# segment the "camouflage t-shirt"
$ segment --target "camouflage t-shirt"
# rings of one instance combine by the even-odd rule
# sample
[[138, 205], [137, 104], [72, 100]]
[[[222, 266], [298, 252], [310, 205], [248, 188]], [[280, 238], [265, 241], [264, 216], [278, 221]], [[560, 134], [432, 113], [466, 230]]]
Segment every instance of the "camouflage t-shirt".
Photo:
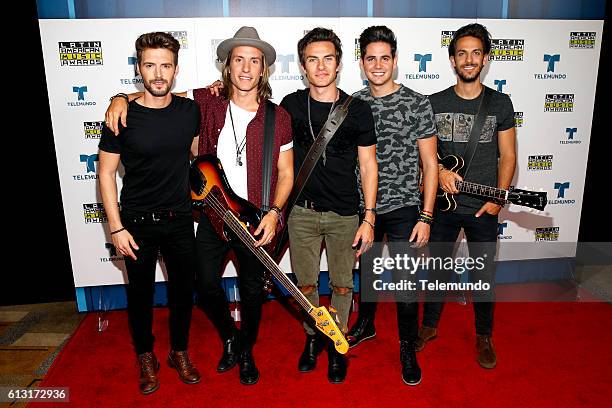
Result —
[[374, 117], [377, 139], [376, 152], [378, 164], [378, 182], [377, 205], [378, 213], [387, 213], [402, 207], [420, 204], [420, 195], [418, 186], [419, 178], [419, 152], [416, 140], [435, 136], [436, 130], [433, 111], [429, 101], [426, 97], [401, 84], [397, 91], [382, 97], [376, 97], [372, 96], [368, 87], [356, 92], [354, 96], [367, 102], [370, 106]]

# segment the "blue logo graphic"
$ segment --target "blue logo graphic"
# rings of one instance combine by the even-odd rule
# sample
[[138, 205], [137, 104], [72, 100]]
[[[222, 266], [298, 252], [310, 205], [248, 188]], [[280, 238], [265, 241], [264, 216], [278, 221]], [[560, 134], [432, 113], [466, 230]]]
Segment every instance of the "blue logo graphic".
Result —
[[502, 236], [504, 235], [504, 231], [507, 227], [507, 222], [503, 222], [505, 223], [498, 223], [498, 236]]
[[558, 190], [557, 198], [565, 198], [565, 190], [570, 188], [570, 182], [558, 183], [560, 182], [555, 182], [554, 187], [554, 189]]
[[503, 86], [507, 84], [507, 82], [505, 79], [497, 80], [498, 79], [494, 80], [494, 85], [498, 86], [497, 87], [497, 91], [501, 93], [502, 91], [503, 93]]
[[419, 54], [415, 54], [414, 59], [414, 61], [418, 61], [419, 63], [419, 68], [418, 72], [426, 72], [427, 70], [426, 63], [432, 61], [432, 54], [425, 54], [423, 55]]
[[548, 62], [547, 68], [547, 72], [555, 72], [555, 63], [560, 61], [560, 54], [555, 54], [551, 55], [547, 54], [544, 54], [544, 58], [543, 60], [544, 62]]
[[566, 132], [567, 134], [568, 140], [573, 140], [574, 138], [574, 134], [577, 133], [577, 128], [566, 128]]
[[83, 94], [88, 91], [87, 86], [83, 86], [79, 87], [77, 86], [73, 86], [73, 92], [77, 93], [78, 95], [78, 99], [76, 100], [85, 100], [85, 95]]
[[289, 73], [289, 63], [291, 62], [295, 62], [295, 55], [293, 54], [290, 54], [286, 55], [277, 55], [275, 64], [280, 64], [281, 68], [281, 73]]
[[95, 173], [95, 162], [98, 161], [98, 154], [87, 155], [85, 154], [81, 154], [80, 157], [80, 162], [82, 163], [86, 163], [87, 173], [91, 172]]
[[132, 56], [130, 57], [128, 57], [128, 65], [133, 65], [133, 66], [137, 65], [137, 58]]

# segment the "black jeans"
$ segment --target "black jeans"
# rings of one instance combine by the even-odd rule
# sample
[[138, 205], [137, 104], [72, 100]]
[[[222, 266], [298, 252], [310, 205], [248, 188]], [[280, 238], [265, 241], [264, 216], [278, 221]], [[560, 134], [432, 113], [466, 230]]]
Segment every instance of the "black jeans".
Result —
[[[437, 244], [429, 255], [444, 257], [451, 256], [455, 242], [462, 227], [465, 234], [471, 258], [482, 257], [486, 260], [484, 270], [470, 270], [469, 275], [471, 283], [481, 280], [490, 284], [492, 289], [486, 293], [473, 293], [473, 305], [475, 316], [475, 328], [478, 335], [491, 335], [493, 327], [494, 304], [493, 291], [495, 275], [495, 268], [494, 259], [496, 251], [498, 224], [498, 217], [486, 213], [477, 218], [472, 214], [461, 214], [450, 212], [436, 212], [429, 242], [442, 244]], [[423, 318], [423, 326], [437, 327], [443, 307], [444, 302], [439, 300], [443, 293], [430, 293], [425, 300]], [[448, 282], [453, 280], [454, 271], [434, 271], [438, 280]], [[436, 299], [431, 302], [427, 298]]]
[[[408, 206], [383, 214], [376, 215], [376, 224], [374, 242], [378, 243], [382, 242], [386, 233], [388, 242], [407, 242], [416, 223], [418, 215], [418, 210], [417, 206]], [[418, 331], [418, 303], [415, 298], [415, 301], [400, 301], [396, 302], [397, 317], [400, 340], [412, 341], [416, 340]], [[375, 317], [377, 306], [377, 302], [365, 302], [360, 295], [359, 312], [359, 319], [369, 318], [373, 321]], [[361, 278], [361, 282], [364, 282], [364, 276], [362, 272]], [[396, 276], [394, 279], [397, 283], [400, 278]]]
[[236, 327], [230, 313], [228, 301], [221, 284], [222, 280], [221, 270], [228, 250], [233, 249], [239, 264], [239, 285], [241, 308], [241, 322], [240, 339], [243, 347], [250, 348], [255, 344], [261, 319], [262, 305], [266, 295], [263, 289], [263, 264], [235, 237], [228, 242], [219, 237], [207, 217], [202, 214], [196, 235], [196, 245], [197, 271], [196, 286], [198, 297], [198, 304], [207, 314], [217, 329], [223, 342], [236, 333]]
[[135, 253], [137, 260], [125, 256], [125, 263], [129, 282], [127, 288], [128, 317], [134, 346], [137, 354], [153, 351], [154, 337], [152, 333], [153, 310], [152, 306], [154, 291], [156, 265], [160, 250], [166, 267], [168, 280], [167, 285], [171, 349], [178, 351], [187, 350], [193, 302], [194, 278], [195, 267], [193, 221], [190, 215], [180, 216], [170, 219], [135, 223], [129, 219], [127, 212], [122, 212], [123, 225], [130, 232], [139, 248]]

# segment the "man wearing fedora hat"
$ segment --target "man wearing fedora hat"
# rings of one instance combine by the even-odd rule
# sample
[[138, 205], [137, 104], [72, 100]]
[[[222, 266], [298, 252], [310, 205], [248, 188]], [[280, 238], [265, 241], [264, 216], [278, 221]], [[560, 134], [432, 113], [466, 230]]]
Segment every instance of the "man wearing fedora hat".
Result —
[[[267, 102], [270, 98], [269, 69], [276, 59], [276, 52], [271, 45], [260, 39], [255, 27], [241, 27], [232, 38], [222, 41], [217, 48], [217, 57], [223, 62], [222, 77], [224, 86], [220, 96], [213, 95], [207, 88], [195, 89], [184, 94], [198, 102], [201, 112], [201, 124], [198, 154], [216, 154], [222, 163], [229, 183], [235, 193], [256, 205], [270, 210], [262, 220], [254, 234], [258, 237], [257, 246], [270, 243], [281, 220], [283, 207], [293, 186], [293, 158], [291, 128], [291, 118], [283, 108], [274, 105], [275, 117], [269, 202], [262, 203], [264, 127]], [[265, 293], [263, 289], [263, 264], [238, 240], [223, 241], [215, 232], [210, 221], [205, 217], [201, 217], [196, 234], [197, 280], [198, 303], [206, 312], [217, 329], [224, 344], [223, 355], [217, 367], [217, 372], [226, 372], [239, 363], [241, 384], [255, 384], [260, 376], [251, 352], [256, 341]], [[233, 249], [239, 264], [239, 283], [241, 306], [241, 330], [237, 329], [230, 313], [227, 297], [221, 285], [221, 269], [229, 248]], [[105, 116], [113, 127], [120, 118], [125, 126], [125, 98], [114, 98]], [[139, 96], [133, 93], [129, 98]]]

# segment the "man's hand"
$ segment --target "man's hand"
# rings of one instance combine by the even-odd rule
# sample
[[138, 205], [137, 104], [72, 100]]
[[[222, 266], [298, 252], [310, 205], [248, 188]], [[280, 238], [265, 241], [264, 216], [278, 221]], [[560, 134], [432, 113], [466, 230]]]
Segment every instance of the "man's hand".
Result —
[[442, 189], [446, 192], [452, 194], [456, 194], [460, 191], [456, 188], [455, 183], [457, 181], [461, 181], [464, 179], [460, 175], [447, 169], [444, 169], [439, 172], [439, 184]]
[[132, 249], [137, 250], [139, 249], [132, 236], [126, 229], [122, 231], [112, 235], [113, 244], [118, 252], [122, 255], [131, 257], [132, 259], [136, 260], [137, 258]]
[[497, 215], [500, 211], [502, 207], [498, 204], [491, 202], [487, 202], [481, 207], [475, 215], [475, 217], [479, 217], [486, 212], [487, 213], [491, 215]]
[[274, 211], [269, 211], [262, 219], [258, 227], [255, 231], [253, 235], [256, 236], [262, 233], [261, 237], [255, 244], [256, 247], [266, 245], [270, 243], [275, 235], [275, 233], [278, 221], [278, 214]]
[[219, 96], [221, 88], [222, 90], [224, 86], [222, 81], [218, 80], [213, 83], [213, 84], [206, 86], [207, 89], [209, 89], [211, 94], [215, 96]]
[[111, 102], [110, 106], [106, 109], [105, 117], [106, 125], [116, 136], [119, 135], [119, 120], [121, 120], [121, 124], [125, 127], [127, 126], [126, 120], [128, 109], [128, 104], [125, 98], [121, 97], [114, 97]]
[[414, 242], [414, 246], [413, 244], [412, 247], [417, 248], [423, 247], [428, 241], [430, 236], [430, 225], [426, 223], [420, 221], [416, 223], [413, 229], [410, 237], [408, 242]]
[[361, 239], [361, 245], [358, 249], [356, 253], [357, 258], [371, 248], [374, 238], [374, 228], [366, 222], [362, 222], [355, 236], [352, 246], [355, 249]]

